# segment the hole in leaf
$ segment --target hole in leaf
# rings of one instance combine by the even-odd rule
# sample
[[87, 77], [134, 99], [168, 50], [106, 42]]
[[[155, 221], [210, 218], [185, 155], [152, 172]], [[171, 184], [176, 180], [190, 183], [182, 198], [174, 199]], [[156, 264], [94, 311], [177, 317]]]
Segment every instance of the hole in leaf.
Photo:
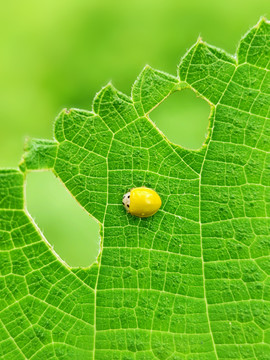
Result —
[[27, 183], [26, 187], [27, 197], [27, 209], [41, 230], [48, 241], [54, 248], [56, 252], [68, 265], [76, 267], [79, 266], [85, 267], [90, 265], [96, 260], [99, 250], [99, 244], [100, 240], [99, 231], [99, 225], [76, 201], [66, 189], [62, 183], [49, 171], [43, 172], [32, 172], [27, 175]]
[[206, 139], [209, 119], [208, 121], [211, 108], [207, 102], [201, 98], [197, 97], [195, 93], [189, 89], [186, 89], [181, 91], [177, 91], [171, 95], [155, 109], [151, 112], [150, 116], [151, 120], [155, 122], [157, 126], [166, 136], [170, 141], [174, 143], [190, 149], [199, 149]]

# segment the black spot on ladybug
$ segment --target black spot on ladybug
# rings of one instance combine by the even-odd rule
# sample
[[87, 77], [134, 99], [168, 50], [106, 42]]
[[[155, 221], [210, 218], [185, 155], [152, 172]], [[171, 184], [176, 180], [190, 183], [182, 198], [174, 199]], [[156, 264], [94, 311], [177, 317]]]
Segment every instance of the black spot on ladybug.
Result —
[[130, 195], [128, 195], [128, 198], [130, 198]]
[[129, 204], [127, 204], [127, 207], [129, 207]]

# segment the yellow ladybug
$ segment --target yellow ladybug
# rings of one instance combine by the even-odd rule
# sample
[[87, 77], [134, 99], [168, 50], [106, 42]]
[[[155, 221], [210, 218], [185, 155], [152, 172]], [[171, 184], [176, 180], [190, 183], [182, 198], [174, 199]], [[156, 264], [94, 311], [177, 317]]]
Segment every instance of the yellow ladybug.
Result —
[[132, 215], [143, 218], [151, 216], [155, 214], [159, 209], [162, 203], [159, 195], [152, 189], [145, 187], [140, 187], [136, 188], [132, 188], [130, 192], [126, 193], [123, 197], [122, 203], [127, 211]]

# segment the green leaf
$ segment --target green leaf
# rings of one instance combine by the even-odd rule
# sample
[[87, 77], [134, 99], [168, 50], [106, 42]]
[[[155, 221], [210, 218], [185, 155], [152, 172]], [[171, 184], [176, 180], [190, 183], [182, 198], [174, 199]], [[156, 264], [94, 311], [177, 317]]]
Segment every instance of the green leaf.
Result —
[[[94, 99], [92, 111], [74, 109], [62, 111], [55, 122], [55, 140], [32, 140], [27, 144], [25, 154], [19, 170], [4, 170], [0, 172], [0, 298], [0, 358], [5, 359], [41, 359], [151, 360], [270, 359], [270, 220], [270, 165], [270, 124], [269, 120], [270, 104], [270, 24], [263, 19], [240, 42], [236, 58], [199, 40], [181, 60], [177, 78], [146, 66], [135, 82], [131, 98], [119, 92], [110, 84], [103, 88]], [[69, 268], [54, 252], [32, 220], [24, 205], [24, 179], [29, 170], [51, 169], [76, 199], [101, 225], [101, 249], [97, 262], [87, 269]], [[187, 150], [169, 142], [150, 120], [149, 113], [173, 92], [188, 87], [209, 102], [212, 109], [207, 140], [199, 151]], [[158, 213], [152, 217], [143, 219], [133, 217], [126, 213], [121, 203], [123, 194], [132, 187], [144, 185], [156, 189], [164, 202]]]

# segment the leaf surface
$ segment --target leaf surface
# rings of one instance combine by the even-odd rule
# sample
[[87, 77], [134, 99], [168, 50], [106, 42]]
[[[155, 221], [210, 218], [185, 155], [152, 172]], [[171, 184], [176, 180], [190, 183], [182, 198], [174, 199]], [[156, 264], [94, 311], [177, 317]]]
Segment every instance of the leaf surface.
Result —
[[[0, 356], [4, 359], [44, 359], [151, 360], [270, 359], [270, 264], [269, 255], [270, 169], [269, 165], [270, 107], [270, 24], [263, 19], [240, 41], [236, 58], [199, 40], [186, 54], [179, 65], [177, 78], [146, 66], [134, 83], [131, 97], [122, 94], [109, 84], [96, 95], [92, 111], [74, 109], [62, 111], [55, 121], [55, 140], [32, 140], [27, 144], [25, 154], [19, 170], [1, 170], [0, 175], [0, 292]], [[24, 179], [29, 170], [51, 169], [88, 213], [101, 223], [101, 249], [97, 263], [86, 269], [70, 268], [59, 259], [33, 222], [24, 205]], [[199, 151], [187, 150], [169, 142], [150, 120], [152, 110], [172, 93], [186, 87], [193, 90], [211, 104], [212, 109], [207, 140]], [[141, 219], [133, 217], [126, 213], [121, 203], [123, 194], [133, 187], [144, 186], [153, 188], [160, 194], [163, 204], [159, 212], [151, 218]]]

